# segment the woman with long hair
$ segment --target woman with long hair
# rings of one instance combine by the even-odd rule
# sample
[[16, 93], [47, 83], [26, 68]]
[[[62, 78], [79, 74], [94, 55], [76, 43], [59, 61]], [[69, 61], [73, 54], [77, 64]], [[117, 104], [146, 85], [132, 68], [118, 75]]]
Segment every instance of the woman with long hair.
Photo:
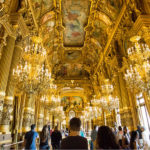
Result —
[[50, 140], [49, 134], [49, 130], [47, 125], [45, 125], [42, 130], [41, 134], [40, 135], [40, 150], [48, 149], [49, 150], [50, 148], [49, 140]]
[[138, 140], [138, 132], [136, 131], [132, 131], [131, 134], [130, 145], [130, 149], [138, 150], [139, 149]]
[[119, 149], [119, 144], [118, 146], [116, 138], [115, 136], [111, 129], [107, 126], [103, 126], [99, 127], [97, 135], [96, 144], [97, 149]]

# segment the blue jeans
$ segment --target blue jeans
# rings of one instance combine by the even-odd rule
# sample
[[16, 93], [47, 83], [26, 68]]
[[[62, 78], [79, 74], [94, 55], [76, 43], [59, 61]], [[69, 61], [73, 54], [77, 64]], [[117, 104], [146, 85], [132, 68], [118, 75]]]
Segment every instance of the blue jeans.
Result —
[[90, 146], [90, 150], [93, 150], [94, 149], [94, 145], [92, 141], [91, 140]]

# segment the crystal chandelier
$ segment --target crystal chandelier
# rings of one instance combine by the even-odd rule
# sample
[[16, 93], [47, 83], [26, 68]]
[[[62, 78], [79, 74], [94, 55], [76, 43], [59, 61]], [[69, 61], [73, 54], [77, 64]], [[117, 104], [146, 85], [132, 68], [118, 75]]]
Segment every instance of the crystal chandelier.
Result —
[[24, 50], [23, 55], [23, 59], [31, 63], [38, 64], [36, 63], [40, 64], [38, 63], [43, 63], [46, 57], [46, 51], [44, 47], [43, 49], [42, 43], [42, 39], [39, 37], [35, 36], [29, 39], [28, 40], [25, 44], [26, 44]]
[[25, 89], [27, 91], [39, 91], [43, 89], [44, 88], [48, 88], [51, 81], [51, 74], [45, 66], [45, 64], [41, 65], [36, 65], [30, 64], [30, 63], [26, 61], [22, 61], [22, 63], [18, 65], [17, 66], [14, 70], [13, 68], [13, 75], [15, 83], [17, 83], [17, 87], [23, 89]]
[[116, 97], [111, 96], [113, 95], [113, 89], [114, 91], [113, 84], [112, 86], [109, 82], [109, 79], [105, 79], [104, 81], [104, 85], [102, 85], [102, 92], [103, 96], [100, 98], [100, 102], [99, 102], [101, 106], [102, 106], [104, 110], [108, 110], [110, 112], [115, 109], [118, 108], [119, 108], [119, 99]]
[[41, 102], [46, 103], [44, 102], [48, 103], [49, 101], [48, 97], [45, 95], [43, 95], [40, 99]]
[[119, 108], [119, 99], [116, 97], [111, 96], [113, 95], [107, 95], [103, 96], [100, 100], [100, 103], [102, 106], [104, 110], [108, 110], [110, 112], [115, 109]]
[[150, 50], [147, 44], [140, 44], [139, 41], [141, 39], [140, 36], [135, 36], [131, 38], [130, 41], [134, 43], [135, 43], [135, 45], [127, 50], [129, 59], [133, 61], [138, 62], [138, 63], [144, 61], [142, 60], [147, 60], [150, 56]]
[[56, 103], [60, 103], [61, 101], [60, 96], [56, 96], [52, 95], [51, 98], [52, 101]]
[[133, 67], [131, 64], [130, 67], [130, 68], [126, 70], [125, 79], [127, 83], [128, 87], [130, 87], [131, 89], [135, 89], [139, 88], [138, 89], [142, 87], [140, 86], [144, 84], [142, 80], [141, 81], [141, 77], [139, 73], [136, 68], [137, 67]]
[[129, 88], [132, 89], [139, 91], [145, 91], [149, 93], [150, 87], [150, 54], [150, 50], [147, 44], [141, 44], [139, 43], [140, 37], [138, 36], [134, 36], [129, 40], [135, 43], [134, 47], [129, 48], [128, 51], [128, 55], [130, 62], [131, 60], [132, 65], [129, 66], [129, 69], [126, 70], [125, 77], [126, 82]]

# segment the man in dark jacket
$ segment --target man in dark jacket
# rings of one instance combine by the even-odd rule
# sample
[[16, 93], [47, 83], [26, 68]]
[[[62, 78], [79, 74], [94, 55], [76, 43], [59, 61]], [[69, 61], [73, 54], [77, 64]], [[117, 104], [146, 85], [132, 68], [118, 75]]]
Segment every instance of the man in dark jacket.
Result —
[[86, 138], [80, 136], [80, 134], [81, 120], [78, 118], [75, 117], [71, 119], [70, 122], [70, 126], [69, 130], [70, 130], [69, 136], [62, 140], [61, 145], [61, 149], [88, 149], [88, 143]]
[[52, 133], [51, 138], [52, 148], [55, 149], [59, 149], [60, 147], [60, 143], [62, 139], [62, 136], [60, 130], [59, 132], [57, 125]]

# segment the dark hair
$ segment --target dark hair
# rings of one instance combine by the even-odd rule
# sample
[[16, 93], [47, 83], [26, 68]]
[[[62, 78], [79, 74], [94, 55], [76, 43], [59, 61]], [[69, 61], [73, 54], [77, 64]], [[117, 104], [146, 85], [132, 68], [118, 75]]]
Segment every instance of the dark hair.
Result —
[[50, 125], [48, 125], [48, 129], [50, 133]]
[[54, 130], [58, 130], [58, 126], [55, 126]]
[[75, 117], [71, 119], [70, 122], [70, 129], [74, 131], [80, 131], [81, 122], [82, 121], [78, 118]]
[[138, 132], [136, 131], [132, 131], [131, 133], [130, 146], [131, 149], [134, 149], [134, 143], [138, 135]]
[[141, 126], [139, 124], [137, 127], [137, 131], [139, 135], [139, 139], [142, 139], [142, 135]]
[[31, 126], [31, 130], [34, 130], [36, 126], [37, 125], [33, 124]]
[[96, 141], [98, 146], [98, 149], [119, 149], [119, 145], [117, 143], [116, 138], [114, 134], [111, 129], [107, 126], [103, 126], [99, 127]]
[[94, 130], [96, 130], [96, 127], [98, 126], [94, 125]]
[[124, 136], [126, 134], [125, 129], [128, 133], [128, 127], [124, 126], [123, 128]]
[[119, 131], [122, 131], [122, 127], [120, 125], [118, 128]]
[[45, 124], [40, 135], [40, 141], [45, 142], [47, 140], [49, 133], [47, 124], [46, 126]]

